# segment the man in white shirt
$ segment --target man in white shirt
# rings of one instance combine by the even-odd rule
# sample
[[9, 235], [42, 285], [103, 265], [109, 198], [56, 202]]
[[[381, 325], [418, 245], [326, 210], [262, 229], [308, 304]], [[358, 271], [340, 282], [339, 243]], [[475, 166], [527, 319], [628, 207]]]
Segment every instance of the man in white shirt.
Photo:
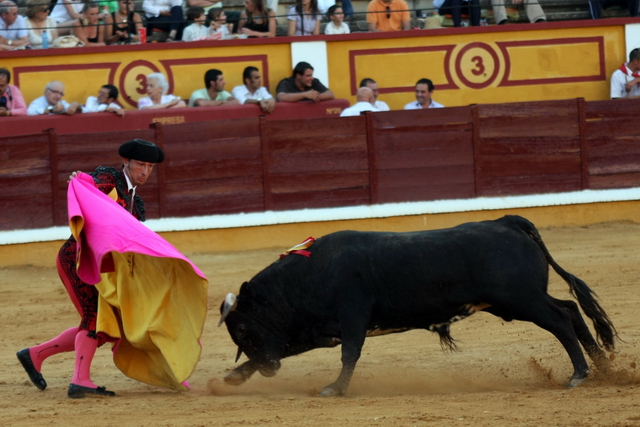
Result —
[[623, 65], [611, 75], [610, 94], [611, 99], [628, 99], [640, 97], [640, 48], [636, 48], [631, 51], [629, 55], [629, 62]]
[[357, 91], [356, 95], [357, 103], [350, 107], [343, 110], [340, 116], [342, 117], [357, 116], [361, 115], [361, 112], [367, 111], [371, 111], [375, 112], [380, 110], [375, 108], [372, 104], [374, 100], [374, 96], [373, 92], [370, 88], [366, 87], [360, 87]]
[[25, 46], [29, 44], [28, 36], [28, 32], [26, 28], [26, 22], [24, 18], [18, 14], [18, 8], [16, 4], [9, 0], [0, 1], [0, 50], [9, 51]]
[[91, 96], [87, 98], [85, 105], [81, 107], [82, 113], [108, 112], [112, 112], [120, 116], [124, 116], [124, 110], [116, 101], [119, 95], [118, 89], [113, 85], [108, 84], [102, 86], [98, 93], [98, 97]]
[[360, 83], [359, 87], [366, 87], [370, 88], [373, 92], [374, 100], [372, 104], [377, 110], [382, 111], [390, 111], [389, 106], [383, 101], [378, 100], [379, 88], [377, 84], [373, 79], [369, 78], [364, 78]]
[[58, 81], [52, 81], [46, 85], [44, 95], [32, 101], [27, 110], [27, 115], [38, 115], [63, 114], [72, 115], [78, 110], [79, 104], [75, 102], [70, 104], [63, 100], [64, 94], [64, 85]]
[[232, 96], [241, 104], [258, 104], [264, 113], [271, 113], [275, 107], [275, 100], [266, 88], [262, 84], [261, 75], [257, 67], [249, 66], [243, 70], [243, 77], [244, 85], [236, 86], [232, 91]]
[[428, 108], [444, 108], [443, 105], [438, 103], [432, 99], [432, 94], [434, 90], [434, 85], [430, 79], [423, 78], [419, 80], [416, 84], [415, 93], [416, 101], [410, 103], [405, 105], [404, 110], [408, 110]]

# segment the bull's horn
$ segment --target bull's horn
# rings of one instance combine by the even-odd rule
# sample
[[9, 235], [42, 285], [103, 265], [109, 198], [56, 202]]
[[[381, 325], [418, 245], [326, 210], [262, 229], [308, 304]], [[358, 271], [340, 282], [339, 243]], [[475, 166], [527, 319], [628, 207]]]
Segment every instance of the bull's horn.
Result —
[[235, 360], [235, 363], [237, 363], [243, 352], [242, 348], [239, 345]]
[[233, 293], [229, 293], [225, 298], [221, 314], [221, 318], [219, 322], [218, 327], [222, 324], [230, 312], [234, 310], [235, 309], [237, 305], [237, 301], [236, 297]]

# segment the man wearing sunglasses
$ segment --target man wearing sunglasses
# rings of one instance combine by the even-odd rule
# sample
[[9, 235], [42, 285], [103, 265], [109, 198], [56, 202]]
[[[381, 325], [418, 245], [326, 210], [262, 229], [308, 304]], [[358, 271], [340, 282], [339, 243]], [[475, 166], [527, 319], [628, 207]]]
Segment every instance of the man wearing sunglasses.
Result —
[[410, 13], [407, 4], [404, 0], [372, 0], [367, 7], [367, 19], [368, 31], [373, 32], [391, 31], [410, 30]]
[[61, 114], [73, 115], [78, 109], [79, 104], [75, 102], [71, 105], [62, 99], [64, 96], [64, 84], [58, 81], [52, 81], [46, 85], [44, 95], [32, 101], [27, 110], [27, 115], [38, 115]]
[[26, 29], [25, 20], [22, 16], [18, 15], [18, 8], [16, 4], [9, 0], [0, 1], [0, 51], [4, 50], [9, 51], [29, 45], [28, 32]]

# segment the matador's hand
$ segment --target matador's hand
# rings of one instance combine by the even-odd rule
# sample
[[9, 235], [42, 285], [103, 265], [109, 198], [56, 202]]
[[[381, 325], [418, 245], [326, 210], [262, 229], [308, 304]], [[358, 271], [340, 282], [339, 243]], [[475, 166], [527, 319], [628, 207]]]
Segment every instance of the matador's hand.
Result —
[[74, 178], [76, 178], [79, 173], [83, 173], [80, 171], [75, 171], [71, 173], [69, 177], [68, 183]]

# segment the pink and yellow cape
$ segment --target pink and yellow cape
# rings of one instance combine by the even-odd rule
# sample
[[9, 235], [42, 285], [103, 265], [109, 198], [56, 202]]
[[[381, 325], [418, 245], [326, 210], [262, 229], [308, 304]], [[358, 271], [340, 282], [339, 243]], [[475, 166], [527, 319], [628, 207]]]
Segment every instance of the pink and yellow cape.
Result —
[[170, 244], [131, 215], [108, 196], [97, 190], [90, 175], [80, 174], [70, 181], [68, 192], [68, 212], [71, 231], [78, 243], [77, 273], [84, 282], [95, 285], [99, 292], [97, 332], [116, 340], [114, 347], [114, 363], [128, 377], [148, 384], [179, 390], [187, 389], [182, 383], [192, 374], [201, 354], [200, 340], [206, 316], [208, 284], [207, 278], [197, 267]]

